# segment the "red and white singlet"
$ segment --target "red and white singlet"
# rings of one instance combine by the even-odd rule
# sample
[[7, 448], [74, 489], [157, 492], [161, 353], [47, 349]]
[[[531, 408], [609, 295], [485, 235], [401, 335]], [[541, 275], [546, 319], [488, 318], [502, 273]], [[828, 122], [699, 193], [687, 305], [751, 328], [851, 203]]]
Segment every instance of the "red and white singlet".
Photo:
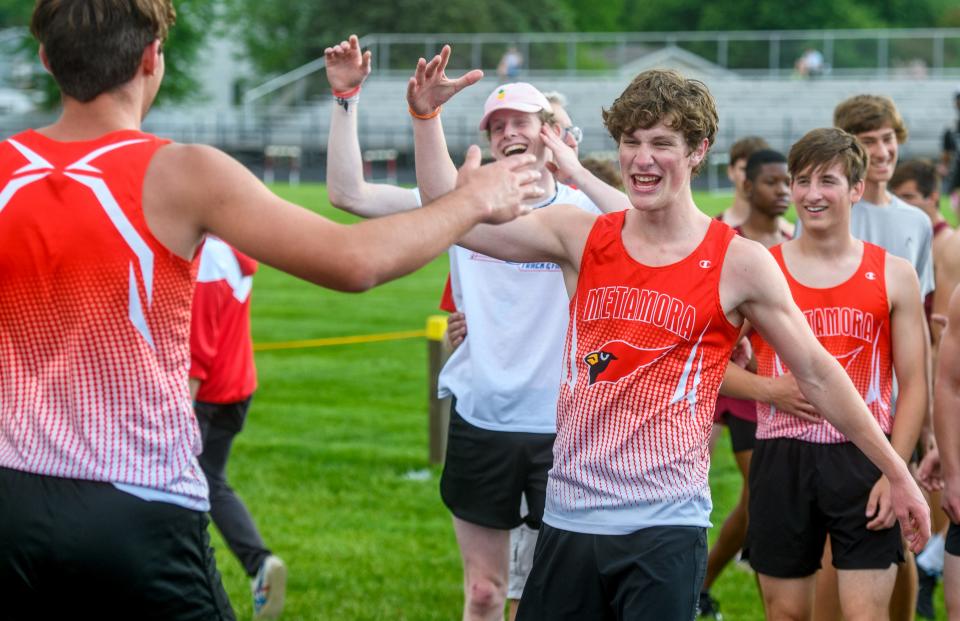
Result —
[[[890, 326], [890, 311], [885, 282], [886, 250], [876, 245], [863, 241], [863, 256], [859, 267], [852, 277], [837, 286], [828, 288], [813, 288], [805, 286], [794, 279], [785, 265], [782, 246], [776, 246], [770, 249], [785, 276], [794, 299], [820, 343], [839, 361], [851, 379], [884, 433], [890, 434], [893, 422], [891, 414], [892, 370]], [[846, 442], [847, 438], [827, 421], [812, 423], [778, 411], [771, 405], [758, 402], [757, 439], [789, 438], [824, 444]], [[757, 374], [768, 377], [779, 376], [789, 371], [769, 344], [755, 331], [751, 338], [758, 364]]]
[[709, 526], [711, 503], [707, 475], [709, 468], [708, 442], [718, 389], [739, 330], [726, 319], [719, 300], [719, 283], [724, 257], [734, 233], [727, 225], [713, 220], [699, 246], [685, 258], [668, 266], [650, 267], [631, 259], [623, 244], [621, 235], [627, 211], [599, 217], [585, 245], [576, 293], [570, 303], [570, 319], [565, 350], [565, 373], [559, 397], [553, 468], [549, 476], [545, 521], [554, 527], [577, 532], [623, 535], [649, 526], [676, 525]]
[[253, 275], [258, 269], [258, 262], [215, 237], [209, 235], [202, 246], [192, 309], [190, 377], [202, 381], [195, 400], [206, 403], [227, 404], [243, 401], [254, 393], [257, 383], [251, 331], [250, 310]]
[[201, 450], [200, 437], [187, 386], [190, 315], [195, 263], [178, 258], [151, 235], [142, 210], [143, 179], [154, 152], [168, 141], [133, 130], [113, 132], [91, 141], [58, 142], [29, 130], [0, 143], [0, 315], [0, 467], [53, 476], [110, 482], [139, 494], [154, 491], [200, 508], [206, 503], [207, 485], [195, 457]]

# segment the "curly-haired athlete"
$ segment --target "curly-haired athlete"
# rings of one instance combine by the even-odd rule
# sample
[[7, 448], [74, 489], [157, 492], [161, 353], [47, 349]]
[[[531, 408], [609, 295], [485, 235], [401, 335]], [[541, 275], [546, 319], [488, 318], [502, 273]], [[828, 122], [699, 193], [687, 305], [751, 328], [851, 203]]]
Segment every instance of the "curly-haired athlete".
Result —
[[890, 482], [892, 503], [911, 548], [919, 549], [929, 536], [929, 511], [903, 460], [892, 449], [841, 366], [819, 343], [794, 303], [783, 276], [769, 252], [700, 212], [691, 198], [690, 178], [703, 164], [718, 127], [714, 99], [703, 84], [668, 71], [648, 71], [638, 75], [604, 115], [606, 126], [619, 145], [620, 164], [632, 210], [596, 216], [565, 205], [535, 212], [500, 229], [477, 227], [460, 242], [468, 248], [509, 261], [552, 261], [560, 264], [571, 300], [552, 469], [549, 475], [544, 523], [518, 615], [518, 619], [681, 619], [693, 616], [703, 578], [710, 508], [708, 441], [718, 388], [742, 322], [747, 318], [790, 368], [809, 402], [868, 455]]

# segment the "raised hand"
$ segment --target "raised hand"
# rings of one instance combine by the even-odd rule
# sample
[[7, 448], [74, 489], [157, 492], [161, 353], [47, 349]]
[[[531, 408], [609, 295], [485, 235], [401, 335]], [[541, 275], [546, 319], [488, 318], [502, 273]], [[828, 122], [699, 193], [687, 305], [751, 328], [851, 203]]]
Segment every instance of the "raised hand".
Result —
[[558, 136], [551, 125], [543, 125], [540, 134], [542, 140], [553, 154], [553, 161], [547, 163], [547, 167], [560, 182], [566, 182], [574, 177], [583, 167], [579, 160], [577, 151]]
[[327, 78], [334, 92], [339, 93], [349, 92], [362, 84], [371, 71], [371, 51], [361, 52], [357, 35], [351, 35], [348, 40], [341, 43], [325, 49], [324, 54]]
[[470, 187], [483, 202], [486, 208], [486, 215], [481, 221], [490, 224], [497, 224], [507, 222], [529, 212], [531, 208], [523, 203], [526, 201], [542, 197], [543, 190], [537, 183], [541, 175], [540, 171], [530, 170], [530, 165], [537, 161], [534, 155], [517, 155], [481, 166], [481, 153], [479, 147], [471, 145], [467, 152], [464, 165], [458, 170], [456, 188]]
[[445, 72], [451, 52], [450, 45], [445, 45], [439, 54], [435, 56], [428, 62], [423, 58], [419, 59], [415, 72], [408, 82], [407, 97], [408, 105], [418, 115], [428, 115], [450, 99], [459, 91], [479, 81], [483, 76], [483, 72], [479, 70], [473, 70], [456, 79], [452, 80], [446, 76]]

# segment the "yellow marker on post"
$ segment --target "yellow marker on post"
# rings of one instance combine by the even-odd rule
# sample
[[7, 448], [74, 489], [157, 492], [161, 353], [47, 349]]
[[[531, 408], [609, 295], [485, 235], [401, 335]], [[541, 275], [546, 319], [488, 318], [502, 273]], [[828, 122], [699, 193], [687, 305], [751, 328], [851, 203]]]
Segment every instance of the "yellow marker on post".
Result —
[[426, 336], [429, 341], [442, 341], [447, 329], [448, 320], [447, 316], [439, 315], [432, 315], [427, 318], [426, 327]]
[[437, 395], [439, 373], [447, 357], [443, 343], [447, 327], [447, 317], [443, 315], [432, 315], [427, 318], [426, 325], [426, 332], [428, 351], [428, 411], [429, 463], [434, 464], [443, 463], [445, 452], [446, 430], [448, 422], [448, 407], [444, 407], [447, 399], [440, 400]]

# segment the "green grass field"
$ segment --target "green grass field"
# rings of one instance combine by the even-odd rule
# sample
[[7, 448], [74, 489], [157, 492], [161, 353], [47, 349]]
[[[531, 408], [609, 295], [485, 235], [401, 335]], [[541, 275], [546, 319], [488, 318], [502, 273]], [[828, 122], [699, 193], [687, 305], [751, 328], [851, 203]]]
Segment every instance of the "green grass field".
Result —
[[[461, 565], [449, 515], [438, 495], [439, 468], [427, 466], [427, 347], [423, 338], [365, 344], [257, 353], [260, 384], [245, 431], [238, 436], [230, 463], [231, 483], [249, 506], [268, 545], [289, 564], [289, 579], [285, 619], [402, 620], [453, 620], [461, 617], [462, 598]], [[263, 266], [256, 277], [253, 298], [253, 340], [260, 343], [420, 329], [436, 309], [447, 272], [446, 257], [441, 257], [416, 273], [368, 293], [351, 295], [326, 291]], [[713, 589], [727, 620], [763, 619], [752, 573], [731, 566]], [[741, 486], [726, 434], [716, 449], [711, 477], [715, 505], [714, 522], [719, 524], [736, 501]], [[213, 527], [211, 531], [225, 585], [240, 620], [252, 616], [248, 580]], [[342, 222], [352, 219], [330, 208], [322, 186], [277, 187], [279, 194]], [[713, 214], [729, 202], [729, 197], [696, 196], [702, 209]]]

